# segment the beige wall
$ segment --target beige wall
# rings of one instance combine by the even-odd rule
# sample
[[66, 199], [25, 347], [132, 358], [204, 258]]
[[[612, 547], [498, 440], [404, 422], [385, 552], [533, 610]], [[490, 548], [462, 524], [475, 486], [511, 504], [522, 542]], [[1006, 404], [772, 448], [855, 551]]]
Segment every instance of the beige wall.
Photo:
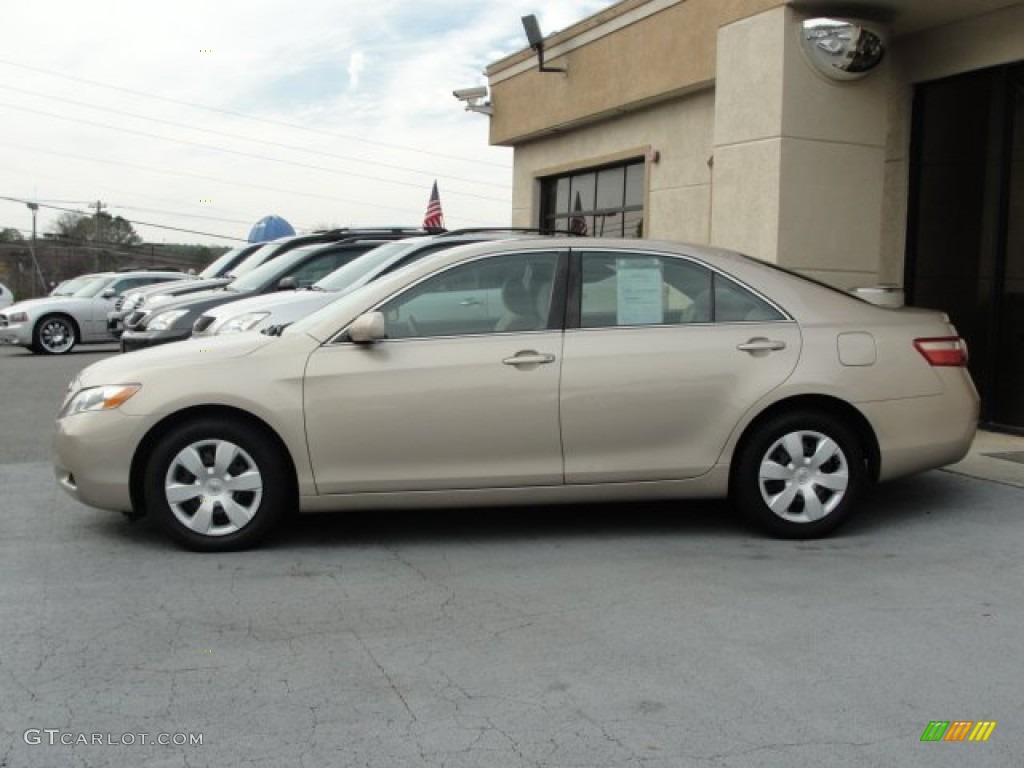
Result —
[[844, 288], [877, 281], [884, 175], [885, 111], [888, 78], [885, 65], [860, 82], [834, 82], [820, 75], [807, 64], [799, 47], [798, 24], [802, 17], [788, 8], [778, 8], [719, 29], [716, 90], [715, 159], [712, 242], [812, 273]]
[[711, 158], [714, 115], [714, 91], [708, 90], [567, 133], [517, 146], [514, 159], [513, 226], [535, 226], [539, 215], [539, 178], [551, 175], [646, 155], [656, 149], [660, 159], [646, 164], [645, 236], [658, 239], [676, 239], [707, 242], [710, 229], [710, 169], [707, 161]]
[[[628, 0], [591, 19], [546, 40], [547, 65], [568, 68], [567, 75], [537, 72], [535, 56], [530, 51], [518, 53], [486, 68], [495, 112], [490, 125], [490, 143], [498, 145], [512, 145], [560, 129], [597, 120], [679, 94], [707, 87], [714, 80], [716, 31], [720, 25], [781, 5], [784, 0]], [[611, 34], [601, 34], [601, 30], [624, 24]]]
[[[648, 237], [705, 242], [731, 247], [791, 266], [843, 287], [880, 282], [902, 283], [908, 208], [911, 106], [914, 84], [966, 71], [1024, 59], [1024, 6], [1020, 5], [889, 41], [889, 53], [880, 68], [861, 81], [838, 83], [823, 78], [804, 61], [797, 36], [799, 13], [775, 0], [629, 0], [551, 40], [563, 49], [570, 75], [535, 73], [528, 53], [510, 57], [488, 69], [496, 111], [492, 123], [492, 141], [515, 145], [513, 223], [526, 226], [538, 223], [539, 178], [659, 150], [660, 162], [647, 165], [646, 233]], [[572, 35], [584, 36], [647, 6], [659, 9], [611, 33], [571, 49]]]

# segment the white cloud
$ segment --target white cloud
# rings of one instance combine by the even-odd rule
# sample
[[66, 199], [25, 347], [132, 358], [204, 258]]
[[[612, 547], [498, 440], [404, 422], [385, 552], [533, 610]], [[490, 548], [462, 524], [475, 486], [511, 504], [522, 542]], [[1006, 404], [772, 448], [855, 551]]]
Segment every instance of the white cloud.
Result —
[[349, 60], [348, 70], [349, 80], [349, 86], [350, 90], [358, 90], [360, 77], [365, 68], [366, 62], [365, 55], [358, 51], [351, 53]]
[[[304, 0], [300, 3], [279, 0], [179, 0], [170, 4], [124, 0], [37, 0], [4, 6], [5, 28], [11, 30], [0, 58], [0, 196], [72, 201], [69, 208], [102, 198], [114, 215], [244, 238], [250, 224], [268, 212], [283, 215], [299, 228], [326, 221], [342, 224], [419, 223], [433, 180], [437, 177], [449, 226], [508, 223], [511, 203], [511, 150], [487, 146], [488, 119], [463, 112], [450, 94], [453, 88], [484, 83], [483, 67], [525, 45], [519, 18], [534, 12], [548, 34], [611, 4], [611, 0], [551, 0], [544, 4], [515, 0], [497, 6], [473, 0], [438, 0], [429, 6], [407, 0]], [[0, 225], [28, 229], [31, 220], [23, 204], [0, 202]], [[156, 242], [190, 237], [140, 227], [140, 233]], [[59, 212], [42, 209], [38, 220], [42, 231]]]

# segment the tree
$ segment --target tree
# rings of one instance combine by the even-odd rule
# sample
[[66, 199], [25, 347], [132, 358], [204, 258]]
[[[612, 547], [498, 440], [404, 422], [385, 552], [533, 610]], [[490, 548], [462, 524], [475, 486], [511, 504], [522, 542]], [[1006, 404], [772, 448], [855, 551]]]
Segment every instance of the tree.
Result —
[[80, 242], [91, 242], [104, 244], [130, 246], [142, 243], [142, 239], [135, 231], [130, 222], [120, 216], [113, 217], [105, 212], [90, 216], [73, 212], [65, 212], [59, 216], [53, 225], [52, 233], [60, 238]]
[[19, 230], [12, 228], [5, 228], [0, 231], [0, 243], [19, 243], [24, 242], [25, 239], [19, 231]]

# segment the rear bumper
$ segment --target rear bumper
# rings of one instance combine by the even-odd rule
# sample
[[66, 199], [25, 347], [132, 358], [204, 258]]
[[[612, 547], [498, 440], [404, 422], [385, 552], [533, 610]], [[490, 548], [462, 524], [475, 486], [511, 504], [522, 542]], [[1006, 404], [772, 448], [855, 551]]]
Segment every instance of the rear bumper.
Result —
[[979, 411], [979, 396], [965, 369], [949, 368], [938, 372], [943, 381], [943, 391], [940, 395], [865, 403], [858, 406], [871, 423], [879, 443], [881, 456], [879, 479], [886, 480], [944, 466], [958, 462], [968, 453], [976, 433]]

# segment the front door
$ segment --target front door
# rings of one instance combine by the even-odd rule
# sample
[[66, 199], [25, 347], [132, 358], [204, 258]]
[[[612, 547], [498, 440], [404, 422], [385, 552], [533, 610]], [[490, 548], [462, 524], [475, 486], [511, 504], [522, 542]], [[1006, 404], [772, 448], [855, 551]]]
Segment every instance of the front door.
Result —
[[556, 485], [563, 482], [558, 393], [563, 338], [558, 313], [552, 311], [554, 277], [560, 258], [555, 252], [491, 256], [455, 266], [406, 290], [379, 307], [386, 319], [388, 339], [366, 347], [346, 342], [324, 345], [311, 356], [305, 377], [305, 412], [309, 448], [319, 494], [385, 491], [466, 489], [507, 486]]

